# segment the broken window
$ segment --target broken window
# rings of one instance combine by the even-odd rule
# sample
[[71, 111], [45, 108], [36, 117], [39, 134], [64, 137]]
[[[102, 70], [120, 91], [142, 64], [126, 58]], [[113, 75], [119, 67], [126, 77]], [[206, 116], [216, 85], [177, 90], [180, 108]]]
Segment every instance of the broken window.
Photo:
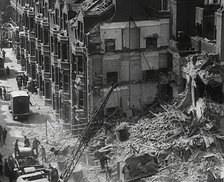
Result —
[[79, 107], [80, 109], [84, 108], [84, 95], [82, 94], [84, 94], [83, 91], [84, 90], [79, 90]]
[[142, 71], [142, 80], [144, 81], [155, 80], [158, 75], [156, 70], [144, 70], [146, 71]]
[[106, 74], [106, 78], [107, 84], [112, 85], [110, 84], [114, 83], [118, 82], [118, 72], [109, 72]]
[[157, 48], [157, 37], [146, 37], [146, 48], [153, 49]]
[[115, 51], [115, 39], [106, 39], [105, 42], [105, 52], [111, 52]]

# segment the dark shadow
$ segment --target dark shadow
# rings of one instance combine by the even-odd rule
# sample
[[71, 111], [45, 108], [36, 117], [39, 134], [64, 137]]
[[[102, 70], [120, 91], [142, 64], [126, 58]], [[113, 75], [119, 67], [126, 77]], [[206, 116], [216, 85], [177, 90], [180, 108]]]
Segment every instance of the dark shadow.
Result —
[[31, 110], [31, 113], [28, 118], [28, 120], [24, 121], [26, 120], [22, 121], [27, 123], [25, 124], [42, 124], [46, 122], [46, 120], [45, 116], [42, 116], [44, 115], [37, 112], [32, 112]]

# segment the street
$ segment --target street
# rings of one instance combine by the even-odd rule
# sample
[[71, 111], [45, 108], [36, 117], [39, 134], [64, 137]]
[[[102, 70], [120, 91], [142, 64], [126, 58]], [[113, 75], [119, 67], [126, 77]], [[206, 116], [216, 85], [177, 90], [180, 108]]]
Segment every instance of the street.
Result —
[[[0, 152], [3, 156], [3, 159], [7, 158], [9, 154], [14, 154], [14, 142], [18, 138], [20, 143], [22, 146], [25, 134], [29, 138], [31, 145], [35, 136], [47, 149], [46, 143], [51, 144], [51, 142], [48, 142], [46, 126], [49, 127], [48, 132], [49, 132], [48, 137], [54, 138], [55, 130], [51, 135], [51, 131], [54, 125], [48, 126], [50, 122], [55, 122], [52, 112], [50, 107], [45, 106], [42, 98], [38, 95], [33, 94], [29, 93], [30, 95], [30, 100], [32, 104], [30, 107], [30, 111], [31, 113], [27, 120], [19, 121], [14, 121], [11, 114], [8, 109], [9, 101], [0, 99], [0, 124], [7, 129], [8, 133], [7, 132], [6, 145], [1, 146]], [[10, 69], [10, 78], [0, 78], [0, 86], [5, 85], [7, 91], [13, 91], [18, 90], [16, 81], [15, 77], [17, 72], [21, 70], [20, 66], [17, 62], [11, 48], [7, 48], [9, 49], [4, 49], [6, 53], [5, 68], [8, 66]], [[0, 179], [5, 182], [8, 180], [4, 177], [1, 177]], [[48, 125], [46, 125], [46, 118], [48, 122]]]

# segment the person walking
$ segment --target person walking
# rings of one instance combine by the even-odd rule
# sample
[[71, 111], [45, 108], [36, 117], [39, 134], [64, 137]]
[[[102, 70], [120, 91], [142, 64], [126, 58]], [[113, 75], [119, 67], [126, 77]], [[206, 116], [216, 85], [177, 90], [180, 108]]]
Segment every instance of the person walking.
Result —
[[7, 131], [5, 127], [3, 130], [3, 144], [6, 145]]
[[13, 154], [9, 154], [8, 159], [9, 170], [12, 171], [14, 171], [15, 165], [15, 160], [13, 156], [11, 155]]
[[29, 139], [25, 136], [24, 137], [24, 147], [30, 147], [30, 143]]
[[10, 76], [10, 70], [8, 66], [6, 68], [6, 72], [7, 76]]
[[48, 180], [51, 182], [52, 182], [52, 174], [53, 168], [51, 164], [49, 164], [48, 171], [49, 171]]
[[42, 162], [46, 162], [45, 163], [47, 162], [46, 156], [46, 152], [45, 149], [43, 145], [41, 145], [40, 149], [40, 153]]
[[20, 155], [19, 144], [18, 145], [19, 139], [16, 139], [16, 141], [14, 147], [15, 157]]
[[5, 159], [4, 164], [4, 175], [7, 177], [9, 177], [9, 167], [7, 159]]
[[4, 61], [5, 61], [5, 57], [6, 53], [3, 49], [2, 52], [2, 53]]
[[3, 92], [4, 100], [6, 100], [6, 90], [4, 86], [3, 88]]
[[17, 77], [17, 85], [19, 90], [21, 90], [22, 84], [22, 79], [19, 75], [19, 77]]
[[38, 146], [40, 145], [40, 141], [35, 138], [34, 137], [33, 144], [33, 151], [35, 151], [37, 156], [38, 156]]
[[2, 92], [2, 87], [0, 87], [0, 95], [1, 99], [3, 99], [2, 94], [3, 90]]

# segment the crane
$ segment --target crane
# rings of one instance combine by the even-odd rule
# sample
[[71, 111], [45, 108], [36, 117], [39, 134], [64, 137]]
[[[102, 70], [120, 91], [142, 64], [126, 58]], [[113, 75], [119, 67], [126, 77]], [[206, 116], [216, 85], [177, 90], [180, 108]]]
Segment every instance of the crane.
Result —
[[103, 126], [103, 123], [104, 109], [113, 91], [118, 85], [119, 84], [115, 83], [108, 89], [107, 93], [100, 103], [94, 110], [87, 124], [83, 130], [79, 138], [72, 151], [72, 159], [69, 159], [69, 160], [66, 164], [63, 171], [62, 172], [60, 178], [61, 178], [63, 182], [67, 182], [79, 161], [83, 153], [87, 147], [91, 139], [92, 138], [100, 131]]

